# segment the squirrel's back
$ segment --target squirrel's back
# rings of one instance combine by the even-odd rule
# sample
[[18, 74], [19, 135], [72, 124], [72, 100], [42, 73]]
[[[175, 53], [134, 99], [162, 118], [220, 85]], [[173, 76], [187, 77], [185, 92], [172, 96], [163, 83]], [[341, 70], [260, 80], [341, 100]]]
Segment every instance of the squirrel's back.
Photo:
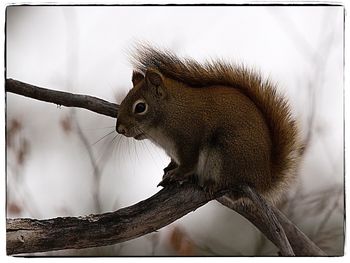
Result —
[[294, 178], [294, 172], [301, 148], [299, 141], [298, 127], [294, 119], [292, 118], [289, 106], [285, 98], [277, 94], [275, 86], [269, 80], [263, 80], [259, 74], [242, 66], [235, 66], [219, 60], [202, 64], [190, 59], [182, 59], [167, 51], [161, 51], [151, 47], [140, 45], [138, 48], [135, 56], [134, 65], [137, 70], [143, 73], [150, 68], [156, 69], [166, 77], [186, 84], [192, 87], [197, 88], [212, 86], [228, 86], [237, 89], [251, 100], [255, 104], [262, 114], [269, 130], [271, 142], [271, 172], [274, 181], [280, 185], [279, 189], [283, 189], [283, 185], [288, 185], [290, 180]]

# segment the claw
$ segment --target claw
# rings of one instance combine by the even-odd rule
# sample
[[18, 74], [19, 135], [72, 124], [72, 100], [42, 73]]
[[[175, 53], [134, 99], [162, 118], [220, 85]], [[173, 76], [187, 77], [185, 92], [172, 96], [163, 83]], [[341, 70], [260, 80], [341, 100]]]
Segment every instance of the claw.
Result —
[[166, 187], [165, 186], [170, 184], [175, 183], [179, 184], [180, 186], [184, 184], [186, 182], [190, 181], [193, 176], [192, 177], [188, 175], [184, 176], [183, 173], [179, 172], [177, 167], [168, 171], [164, 174], [162, 180], [157, 186], [157, 187], [160, 186]]
[[168, 177], [164, 177], [166, 178], [162, 177], [164, 178], [158, 183], [157, 187], [162, 186], [164, 187], [170, 183], [170, 178]]
[[165, 186], [164, 183], [165, 183], [163, 179], [162, 181], [160, 181], [157, 186], [157, 187], [162, 186], [164, 187]]

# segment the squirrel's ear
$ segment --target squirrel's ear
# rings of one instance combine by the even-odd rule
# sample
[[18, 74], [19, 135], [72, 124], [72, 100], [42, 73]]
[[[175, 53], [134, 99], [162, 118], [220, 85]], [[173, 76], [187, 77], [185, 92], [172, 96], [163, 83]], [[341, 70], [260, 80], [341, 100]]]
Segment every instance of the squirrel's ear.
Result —
[[139, 82], [143, 80], [144, 78], [143, 74], [139, 73], [141, 72], [133, 71], [132, 76], [132, 82], [135, 87]]
[[157, 71], [152, 69], [148, 69], [146, 72], [145, 77], [147, 82], [157, 87], [162, 85], [163, 79], [161, 73]]
[[165, 94], [165, 90], [162, 84], [163, 84], [163, 77], [161, 73], [155, 70], [151, 69], [150, 69], [148, 70], [147, 70], [145, 75], [146, 83], [155, 90], [155, 93], [158, 98], [164, 98], [166, 93]]

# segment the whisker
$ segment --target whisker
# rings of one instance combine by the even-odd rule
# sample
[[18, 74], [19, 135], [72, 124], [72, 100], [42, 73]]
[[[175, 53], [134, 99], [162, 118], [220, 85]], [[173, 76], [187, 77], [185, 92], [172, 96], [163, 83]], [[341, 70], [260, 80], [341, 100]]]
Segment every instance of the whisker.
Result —
[[148, 152], [151, 157], [151, 158], [155, 164], [158, 169], [160, 169], [160, 167], [154, 158], [154, 157], [150, 150], [149, 149], [148, 144], [147, 146], [147, 142], [144, 143], [146, 144], [144, 144]]
[[[121, 136], [118, 137], [118, 134], [113, 138], [113, 141], [112, 139], [111, 144], [113, 144], [114, 141], [114, 145], [112, 145], [112, 154], [111, 153], [112, 159], [112, 161], [117, 160], [115, 156], [115, 152], [117, 148], [116, 146], [118, 145], [118, 141], [119, 141]], [[119, 138], [116, 140], [115, 140], [117, 137]]]
[[[98, 162], [98, 166], [102, 166], [109, 160], [110, 156], [107, 154], [110, 153], [110, 146], [111, 144], [118, 135], [117, 133], [109, 142], [105, 142], [102, 148], [104, 147], [105, 150], [102, 150], [102, 153], [96, 159], [97, 164]], [[107, 158], [104, 157], [108, 156], [107, 157]]]
[[90, 145], [93, 146], [108, 136], [115, 132], [113, 129], [112, 131], [108, 133], [102, 137], [92, 144]]
[[[143, 145], [146, 147], [147, 151], [151, 157], [151, 158], [155, 164], [155, 165], [159, 170], [160, 168], [160, 167], [158, 163], [156, 161], [153, 155], [149, 149], [148, 144], [147, 146], [147, 142], [143, 142], [142, 140]], [[142, 129], [138, 127], [136, 128], [138, 132], [143, 133], [147, 135], [147, 137], [151, 138], [154, 141], [156, 141], [150, 134], [146, 132]]]
[[[130, 143], [131, 145], [135, 143], [134, 140], [134, 138], [132, 141], [128, 140], [129, 154], [131, 159], [131, 155], [133, 158], [133, 163], [135, 163], [135, 155], [131, 154], [130, 147], [131, 149]], [[133, 169], [133, 175], [135, 178], [136, 170], [135, 165], [132, 165]]]
[[101, 130], [104, 129], [102, 130], [107, 129], [112, 129], [113, 128], [114, 130], [115, 126], [115, 125], [106, 127], [90, 128], [83, 128], [80, 130], [88, 131], [92, 131]]
[[[120, 152], [122, 150], [123, 151], [127, 150], [125, 148], [125, 137], [123, 136], [121, 136], [120, 144], [119, 149]], [[121, 154], [120, 161], [121, 159], [124, 164], [126, 160], [125, 159], [125, 154]]]
[[135, 153], [138, 163], [140, 163], [140, 160], [138, 155], [136, 142], [134, 140], [133, 146], [134, 144], [134, 149]]
[[[118, 160], [120, 160], [116, 158], [116, 151], [120, 152], [119, 151], [119, 144], [122, 136], [120, 135], [121, 136], [116, 136], [117, 139], [116, 140], [113, 146], [112, 147], [112, 160], [114, 163]], [[115, 139], [114, 137], [113, 141]]]
[[125, 141], [127, 141], [127, 146], [129, 157], [130, 158], [131, 158], [131, 154], [129, 145], [130, 143], [130, 139], [129, 138]]

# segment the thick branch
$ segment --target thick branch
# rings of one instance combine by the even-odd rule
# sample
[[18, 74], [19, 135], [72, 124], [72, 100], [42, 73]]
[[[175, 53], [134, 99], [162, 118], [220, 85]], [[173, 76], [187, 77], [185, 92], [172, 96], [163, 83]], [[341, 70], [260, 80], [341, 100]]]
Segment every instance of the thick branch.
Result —
[[26, 83], [11, 79], [6, 79], [6, 91], [18, 94], [24, 96], [39, 100], [53, 103], [69, 107], [75, 107], [84, 108], [97, 113], [116, 118], [117, 116], [118, 105], [92, 96], [75, 94], [67, 92], [57, 91], [34, 86]]
[[155, 231], [171, 223], [208, 202], [210, 199], [206, 194], [197, 187], [192, 185], [185, 185], [181, 187], [174, 186], [163, 189], [153, 196], [132, 206], [124, 208], [114, 212], [83, 217], [64, 217], [45, 220], [23, 219], [7, 219], [7, 254], [29, 253], [47, 251], [77, 248], [84, 248], [102, 246], [114, 244], [136, 238]]
[[[272, 207], [273, 210], [278, 220], [282, 226], [290, 244], [296, 256], [325, 256], [326, 254], [317, 246], [302, 232], [290, 221], [276, 208]], [[235, 211], [240, 214], [253, 224], [271, 241], [275, 244], [277, 240], [273, 237], [274, 232], [272, 234], [270, 230], [269, 221], [264, 220], [264, 216], [259, 209], [256, 209], [252, 206], [244, 203], [238, 202], [234, 202], [226, 196], [224, 196], [217, 199], [220, 203]]]
[[260, 218], [267, 224], [264, 224], [268, 227], [267, 232], [269, 232], [272, 240], [276, 240], [279, 242], [277, 246], [280, 250], [279, 253], [283, 256], [293, 256], [295, 255], [283, 228], [281, 224], [274, 213], [273, 206], [258, 193], [250, 187], [246, 185], [241, 187], [246, 197], [247, 197], [252, 201], [257, 211], [261, 215]]

